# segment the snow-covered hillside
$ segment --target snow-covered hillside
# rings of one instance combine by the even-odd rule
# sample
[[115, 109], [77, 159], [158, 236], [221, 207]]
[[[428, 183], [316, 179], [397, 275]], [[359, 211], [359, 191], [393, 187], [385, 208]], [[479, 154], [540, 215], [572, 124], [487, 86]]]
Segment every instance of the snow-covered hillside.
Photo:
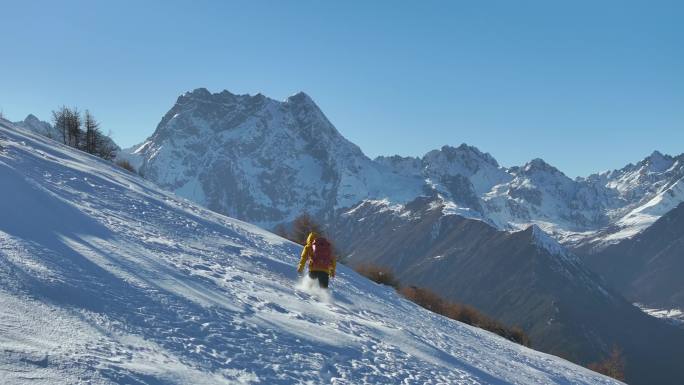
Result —
[[398, 297], [392, 290], [373, 284], [342, 266], [333, 284], [330, 299], [300, 284], [294, 269], [298, 247], [256, 227], [200, 208], [106, 162], [22, 130], [3, 120], [0, 124], [0, 302], [0, 365], [4, 384], [242, 384], [253, 383], [276, 384], [319, 383], [348, 384], [571, 384], [609, 384], [617, 382], [555, 357], [524, 348], [492, 334], [440, 317]]
[[565, 244], [577, 247], [584, 245], [601, 246], [632, 236], [646, 228], [666, 212], [684, 200], [684, 154], [674, 158], [656, 152], [637, 164], [618, 170], [573, 180], [539, 158], [522, 166], [508, 168], [500, 166], [492, 156], [466, 144], [456, 147], [445, 146], [420, 158], [393, 156], [371, 160], [337, 131], [308, 95], [299, 93], [281, 102], [260, 95], [235, 95], [227, 91], [213, 94], [201, 88], [182, 95], [161, 121], [152, 136], [142, 144], [122, 152], [146, 177], [163, 187], [215, 211], [269, 227], [289, 221], [306, 211], [330, 223], [340, 209], [350, 209], [366, 200], [387, 201], [389, 205], [404, 204], [422, 195], [433, 195], [450, 213], [480, 219], [503, 230], [520, 230], [535, 224]]

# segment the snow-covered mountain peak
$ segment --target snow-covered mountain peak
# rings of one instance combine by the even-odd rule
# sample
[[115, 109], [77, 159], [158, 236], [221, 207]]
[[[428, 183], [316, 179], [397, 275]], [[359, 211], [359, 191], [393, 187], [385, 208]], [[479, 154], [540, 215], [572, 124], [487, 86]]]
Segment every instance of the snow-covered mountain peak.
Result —
[[196, 103], [204, 103], [215, 104], [232, 105], [240, 103], [245, 104], [250, 103], [254, 104], [266, 101], [276, 102], [275, 100], [265, 97], [263, 94], [259, 93], [253, 95], [249, 94], [234, 94], [228, 90], [224, 90], [220, 92], [213, 93], [205, 88], [201, 87], [184, 93], [179, 96], [176, 103], [182, 105]]
[[312, 105], [316, 106], [316, 104], [310, 96], [306, 93], [302, 91], [298, 92], [288, 97], [287, 97], [286, 101], [290, 103], [297, 104], [305, 104]]
[[426, 163], [430, 164], [435, 162], [444, 163], [458, 164], [471, 173], [475, 173], [484, 164], [497, 168], [500, 166], [495, 159], [488, 153], [483, 153], [477, 148], [464, 143], [457, 147], [445, 145], [441, 149], [428, 152], [423, 158]]
[[624, 181], [627, 178], [631, 179], [630, 184], [635, 185], [639, 184], [639, 177], [642, 180], [651, 178], [653, 174], [663, 174], [669, 171], [674, 171], [673, 167], [677, 161], [684, 157], [684, 154], [673, 156], [666, 154], [662, 154], [659, 150], [654, 150], [651, 154], [635, 164], [631, 163], [620, 169], [608, 171], [591, 175], [584, 179], [589, 181], [602, 182], [606, 183], [613, 182], [613, 187], [619, 187], [615, 182], [621, 179]]
[[42, 121], [34, 115], [32, 114], [28, 114], [26, 118], [25, 118], [23, 122], [27, 124], [31, 123], [35, 124], [38, 123], [42, 123]]
[[560, 177], [564, 177], [570, 179], [562, 172], [542, 159], [540, 158], [535, 158], [528, 162], [520, 168], [521, 172], [528, 175], [541, 174], [545, 174], [554, 175]]
[[421, 158], [408, 156], [394, 155], [388, 156], [383, 155], [376, 157], [374, 160], [384, 163], [391, 164], [398, 164], [404, 162], [413, 162], [417, 161], [420, 162]]
[[585, 196], [595, 196], [598, 209], [602, 210], [610, 226], [606, 226], [606, 221], [598, 222], [606, 227], [594, 229], [598, 231], [588, 234], [587, 242], [600, 248], [625, 238], [631, 237], [649, 226], [662, 215], [684, 200], [684, 194], [681, 188], [681, 181], [684, 176], [684, 156], [680, 155], [675, 157], [655, 151], [647, 157], [635, 164], [630, 164], [620, 169], [591, 175], [585, 178], [577, 178], [577, 182]]
[[50, 123], [43, 121], [37, 117], [33, 114], [28, 114], [25, 119], [21, 122], [18, 123], [20, 123], [27, 127], [39, 127], [43, 126], [50, 125]]
[[213, 95], [208, 89], [203, 87], [199, 87], [191, 91], [189, 91], [183, 94], [183, 97], [202, 99], [203, 98], [209, 98]]
[[[282, 114], [289, 115], [292, 119], [278, 128], [282, 130], [289, 130], [291, 135], [302, 136], [318, 136], [323, 135], [329, 140], [334, 140], [341, 136], [312, 99], [305, 92], [300, 92], [282, 101], [269, 98], [260, 93], [252, 95], [248, 94], [238, 95], [227, 90], [217, 93], [212, 93], [205, 88], [198, 88], [179, 96], [176, 103], [161, 121], [157, 129], [171, 129], [179, 127], [188, 128], [193, 131], [206, 126], [215, 132], [229, 130], [254, 118], [259, 119], [251, 125], [253, 129], [260, 129], [261, 125], [267, 121], [279, 118]], [[298, 131], [298, 124], [307, 126], [308, 131]], [[178, 120], [169, 125], [172, 119]]]
[[532, 193], [540, 198], [529, 201], [541, 206], [541, 198], [546, 196], [546, 200], [551, 199], [555, 200], [570, 199], [574, 195], [578, 188], [578, 184], [558, 169], [539, 158], [535, 158], [521, 167], [516, 167], [509, 169], [515, 177], [510, 184], [511, 191], [521, 190], [522, 189]]
[[659, 150], [655, 150], [647, 157], [650, 159], [657, 158], [661, 158], [668, 157], [670, 156], [662, 154]]
[[48, 122], [41, 120], [33, 114], [28, 114], [26, 118], [22, 121], [16, 122], [13, 123], [20, 127], [41, 135], [57, 140], [61, 140], [61, 133], [56, 129]]
[[[282, 103], [282, 108], [290, 112], [295, 119], [296, 126], [301, 129], [300, 133], [310, 139], [316, 140], [320, 140], [321, 137], [325, 137], [325, 140], [332, 141], [330, 145], [334, 146], [341, 145], [345, 147], [352, 147], [359, 150], [357, 152], [363, 156], [360, 149], [354, 144], [345, 139], [337, 130], [310, 96], [301, 91], [289, 97]], [[343, 144], [336, 142], [345, 142]]]
[[573, 194], [577, 187], [575, 182], [559, 170], [542, 159], [537, 158], [530, 161], [521, 167], [514, 167], [509, 170], [515, 177], [511, 182], [510, 186], [512, 190], [524, 189], [532, 191], [536, 194], [549, 195], [548, 198], [555, 199], [559, 198], [558, 194], [564, 195], [568, 197]]
[[364, 199], [381, 199], [388, 198], [404, 200], [419, 193], [420, 187], [415, 178], [384, 173], [381, 166], [367, 158], [357, 146], [344, 138], [307, 94], [300, 92], [280, 102], [261, 95], [234, 95], [228, 92], [212, 94], [205, 89], [198, 89], [182, 95], [159, 124], [155, 132], [144, 144], [128, 151], [133, 164], [139, 164], [142, 173], [162, 186], [217, 211], [267, 226], [291, 220], [305, 211], [313, 214], [330, 215], [335, 208], [348, 207]]
[[671, 168], [675, 161], [673, 156], [665, 155], [658, 151], [656, 149], [652, 154], [647, 157], [644, 161], [647, 168], [648, 172], [655, 173], [661, 173], [666, 171]]
[[586, 180], [593, 183], [599, 183], [610, 189], [616, 190], [622, 198], [631, 204], [636, 204], [652, 198], [656, 194], [668, 187], [674, 182], [684, 176], [684, 163], [681, 162], [682, 155], [675, 157], [663, 154], [655, 150], [652, 154], [635, 164], [628, 165], [621, 169], [607, 172], [590, 176]]
[[437, 190], [444, 193], [452, 200], [461, 206], [465, 205], [478, 211], [482, 210], [477, 198], [490, 191], [493, 186], [509, 181], [512, 177], [502, 168], [498, 164], [490, 154], [482, 152], [475, 147], [463, 144], [458, 147], [444, 146], [439, 150], [429, 151], [422, 160], [424, 178]]

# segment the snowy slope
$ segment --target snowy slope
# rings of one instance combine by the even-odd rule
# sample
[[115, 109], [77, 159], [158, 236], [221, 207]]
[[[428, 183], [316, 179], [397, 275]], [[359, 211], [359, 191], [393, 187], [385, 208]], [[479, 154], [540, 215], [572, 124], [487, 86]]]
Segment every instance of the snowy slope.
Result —
[[341, 265], [330, 299], [299, 284], [294, 269], [298, 247], [256, 227], [214, 213], [168, 193], [108, 163], [0, 122], [0, 182], [3, 187], [0, 202], [0, 343], [0, 366], [5, 384], [223, 384], [257, 383], [412, 384], [416, 383], [483, 384], [608, 384], [617, 382], [563, 360], [519, 346], [489, 333], [440, 317], [397, 297], [392, 290], [374, 285]]

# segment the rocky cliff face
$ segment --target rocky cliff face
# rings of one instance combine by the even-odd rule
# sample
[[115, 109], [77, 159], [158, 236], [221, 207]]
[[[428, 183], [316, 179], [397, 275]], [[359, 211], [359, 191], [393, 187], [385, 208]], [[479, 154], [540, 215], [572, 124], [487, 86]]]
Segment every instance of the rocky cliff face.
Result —
[[235, 95], [225, 91], [214, 95], [203, 88], [179, 96], [175, 105], [164, 117], [153, 134], [146, 142], [130, 151], [139, 161], [141, 174], [162, 186], [216, 211], [266, 226], [288, 221], [305, 211], [327, 218], [336, 207], [349, 206], [361, 200], [390, 194], [392, 200], [403, 201], [408, 197], [419, 194], [419, 184], [412, 178], [385, 172], [383, 168], [366, 157], [357, 146], [346, 140], [327, 119], [313, 101], [305, 93], [299, 93], [281, 102], [259, 95]]

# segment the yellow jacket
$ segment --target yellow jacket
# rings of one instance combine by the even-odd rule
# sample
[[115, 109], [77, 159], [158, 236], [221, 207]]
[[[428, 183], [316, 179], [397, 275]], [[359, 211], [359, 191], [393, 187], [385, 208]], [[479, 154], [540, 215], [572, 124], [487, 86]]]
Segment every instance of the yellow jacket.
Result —
[[318, 237], [318, 234], [311, 232], [307, 238], [307, 242], [302, 251], [300, 261], [298, 265], [297, 271], [301, 273], [303, 271], [307, 261], [309, 261], [309, 271], [322, 271], [326, 272], [332, 276], [336, 275], [335, 274], [336, 264], [336, 259], [333, 255], [331, 267], [327, 269], [316, 268], [312, 268], [313, 265], [312, 260], [313, 252], [313, 248], [312, 244], [314, 240]]

